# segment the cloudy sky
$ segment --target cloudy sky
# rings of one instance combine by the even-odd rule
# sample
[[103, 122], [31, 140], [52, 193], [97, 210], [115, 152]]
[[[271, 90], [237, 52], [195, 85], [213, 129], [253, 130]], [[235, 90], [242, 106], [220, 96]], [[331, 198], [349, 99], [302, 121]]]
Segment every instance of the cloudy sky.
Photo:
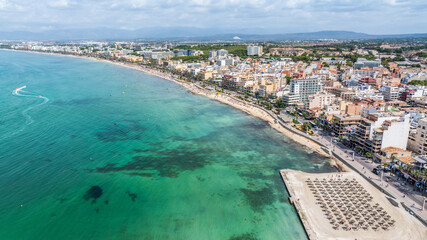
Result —
[[307, 32], [325, 30], [345, 30], [375, 34], [412, 33], [427, 33], [427, 0], [278, 0], [84, 0], [0, 0], [0, 31], [40, 31], [54, 29], [74, 29], [104, 27], [120, 29], [135, 29], [147, 27], [172, 27], [177, 26], [234, 30], [239, 29], [265, 29], [266, 32], [275, 33]]

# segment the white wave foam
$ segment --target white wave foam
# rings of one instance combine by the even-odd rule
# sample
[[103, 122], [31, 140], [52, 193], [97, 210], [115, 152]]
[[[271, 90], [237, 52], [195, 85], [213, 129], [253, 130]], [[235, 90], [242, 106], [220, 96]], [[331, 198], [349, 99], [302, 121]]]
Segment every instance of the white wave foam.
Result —
[[[47, 103], [49, 100], [48, 98], [41, 95], [34, 95], [22, 94], [24, 88], [25, 90], [26, 86], [21, 86], [23, 87], [17, 88], [12, 92], [13, 95], [21, 97], [27, 97], [38, 98], [43, 99], [43, 102], [33, 105], [28, 107], [22, 111], [21, 110], [21, 114], [25, 117], [26, 121], [25, 125], [19, 129], [5, 137], [9, 137], [17, 134], [18, 133], [23, 131], [26, 127], [27, 126], [33, 123], [34, 121], [30, 115], [27, 113], [31, 110], [35, 108], [43, 105]], [[2, 140], [4, 138], [3, 136]]]

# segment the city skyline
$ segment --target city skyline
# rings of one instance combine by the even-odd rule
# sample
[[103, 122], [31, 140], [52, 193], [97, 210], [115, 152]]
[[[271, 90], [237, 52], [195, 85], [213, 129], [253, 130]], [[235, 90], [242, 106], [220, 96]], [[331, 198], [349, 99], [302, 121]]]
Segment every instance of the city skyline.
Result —
[[404, 1], [392, 0], [386, 0], [375, 2], [363, 0], [359, 1], [336, 1], [328, 0], [316, 1], [308, 0], [298, 1], [294, 0], [280, 1], [273, 0], [253, 1], [229, 0], [217, 1], [203, 0], [181, 1], [155, 1], [136, 0], [121, 2], [113, 0], [99, 1], [74, 1], [70, 0], [50, 1], [30, 1], [0, 0], [0, 31], [25, 31], [38, 32], [52, 30], [102, 28], [133, 30], [150, 27], [192, 27], [202, 29], [216, 29], [216, 33], [235, 32], [253, 34], [259, 33], [264, 34], [311, 32], [327, 30], [340, 30], [360, 32], [371, 34], [390, 34], [423, 33], [427, 32], [427, 20], [424, 16], [427, 12], [427, 3], [419, 0]]

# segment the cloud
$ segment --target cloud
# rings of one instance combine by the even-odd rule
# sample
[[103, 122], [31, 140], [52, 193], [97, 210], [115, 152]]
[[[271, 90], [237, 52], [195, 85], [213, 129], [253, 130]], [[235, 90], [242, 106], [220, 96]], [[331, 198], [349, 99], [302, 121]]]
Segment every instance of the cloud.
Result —
[[6, 8], [7, 6], [7, 0], [0, 0], [0, 10]]
[[329, 30], [347, 30], [371, 33], [394, 33], [427, 32], [427, 0], [380, 0], [376, 1], [368, 0], [0, 0], [0, 30], [41, 30], [47, 26], [54, 29], [107, 27], [121, 29], [134, 29], [146, 27], [167, 26], [189, 26], [206, 28], [235, 29], [265, 29], [269, 32], [299, 32]]
[[66, 8], [70, 6], [71, 5], [69, 1], [65, 0], [56, 0], [54, 1], [48, 2], [47, 5], [54, 8]]

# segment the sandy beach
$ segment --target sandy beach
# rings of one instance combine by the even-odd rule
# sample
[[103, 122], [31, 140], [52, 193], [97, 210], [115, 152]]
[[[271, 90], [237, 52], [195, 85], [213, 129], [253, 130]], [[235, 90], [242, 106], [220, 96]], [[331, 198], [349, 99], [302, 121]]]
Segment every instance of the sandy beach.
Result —
[[[384, 194], [370, 184], [358, 174], [356, 172], [312, 174], [293, 170], [282, 170], [281, 174], [301, 216], [306, 229], [311, 239], [408, 239], [419, 240], [426, 239], [427, 233], [427, 229], [418, 221], [407, 213], [401, 206], [396, 207], [386, 198]], [[341, 207], [328, 210], [330, 205], [335, 206], [335, 201], [339, 201], [343, 205], [350, 204], [354, 209], [347, 210], [350, 216], [347, 220], [343, 217], [343, 224], [338, 224], [338, 220], [335, 222], [337, 215], [342, 215]], [[330, 188], [323, 193], [330, 199], [324, 202], [323, 197], [319, 197], [320, 193], [313, 193], [316, 186], [311, 182], [316, 182], [321, 185], [322, 179]], [[339, 190], [339, 188], [348, 187], [351, 183], [355, 185], [354, 194], [350, 194], [346, 191]], [[348, 219], [352, 219], [357, 222], [352, 228], [348, 224]], [[382, 211], [381, 217], [377, 216], [371, 216], [373, 212]], [[389, 216], [387, 223], [381, 223], [385, 216]], [[366, 205], [370, 206], [369, 210], [362, 210]], [[338, 182], [343, 184], [341, 186], [332, 184]], [[360, 227], [366, 225], [366, 229]], [[354, 220], [355, 215], [358, 220]], [[388, 226], [388, 222], [393, 223]], [[346, 224], [350, 229], [346, 229]], [[365, 222], [360, 225], [359, 222]]]

